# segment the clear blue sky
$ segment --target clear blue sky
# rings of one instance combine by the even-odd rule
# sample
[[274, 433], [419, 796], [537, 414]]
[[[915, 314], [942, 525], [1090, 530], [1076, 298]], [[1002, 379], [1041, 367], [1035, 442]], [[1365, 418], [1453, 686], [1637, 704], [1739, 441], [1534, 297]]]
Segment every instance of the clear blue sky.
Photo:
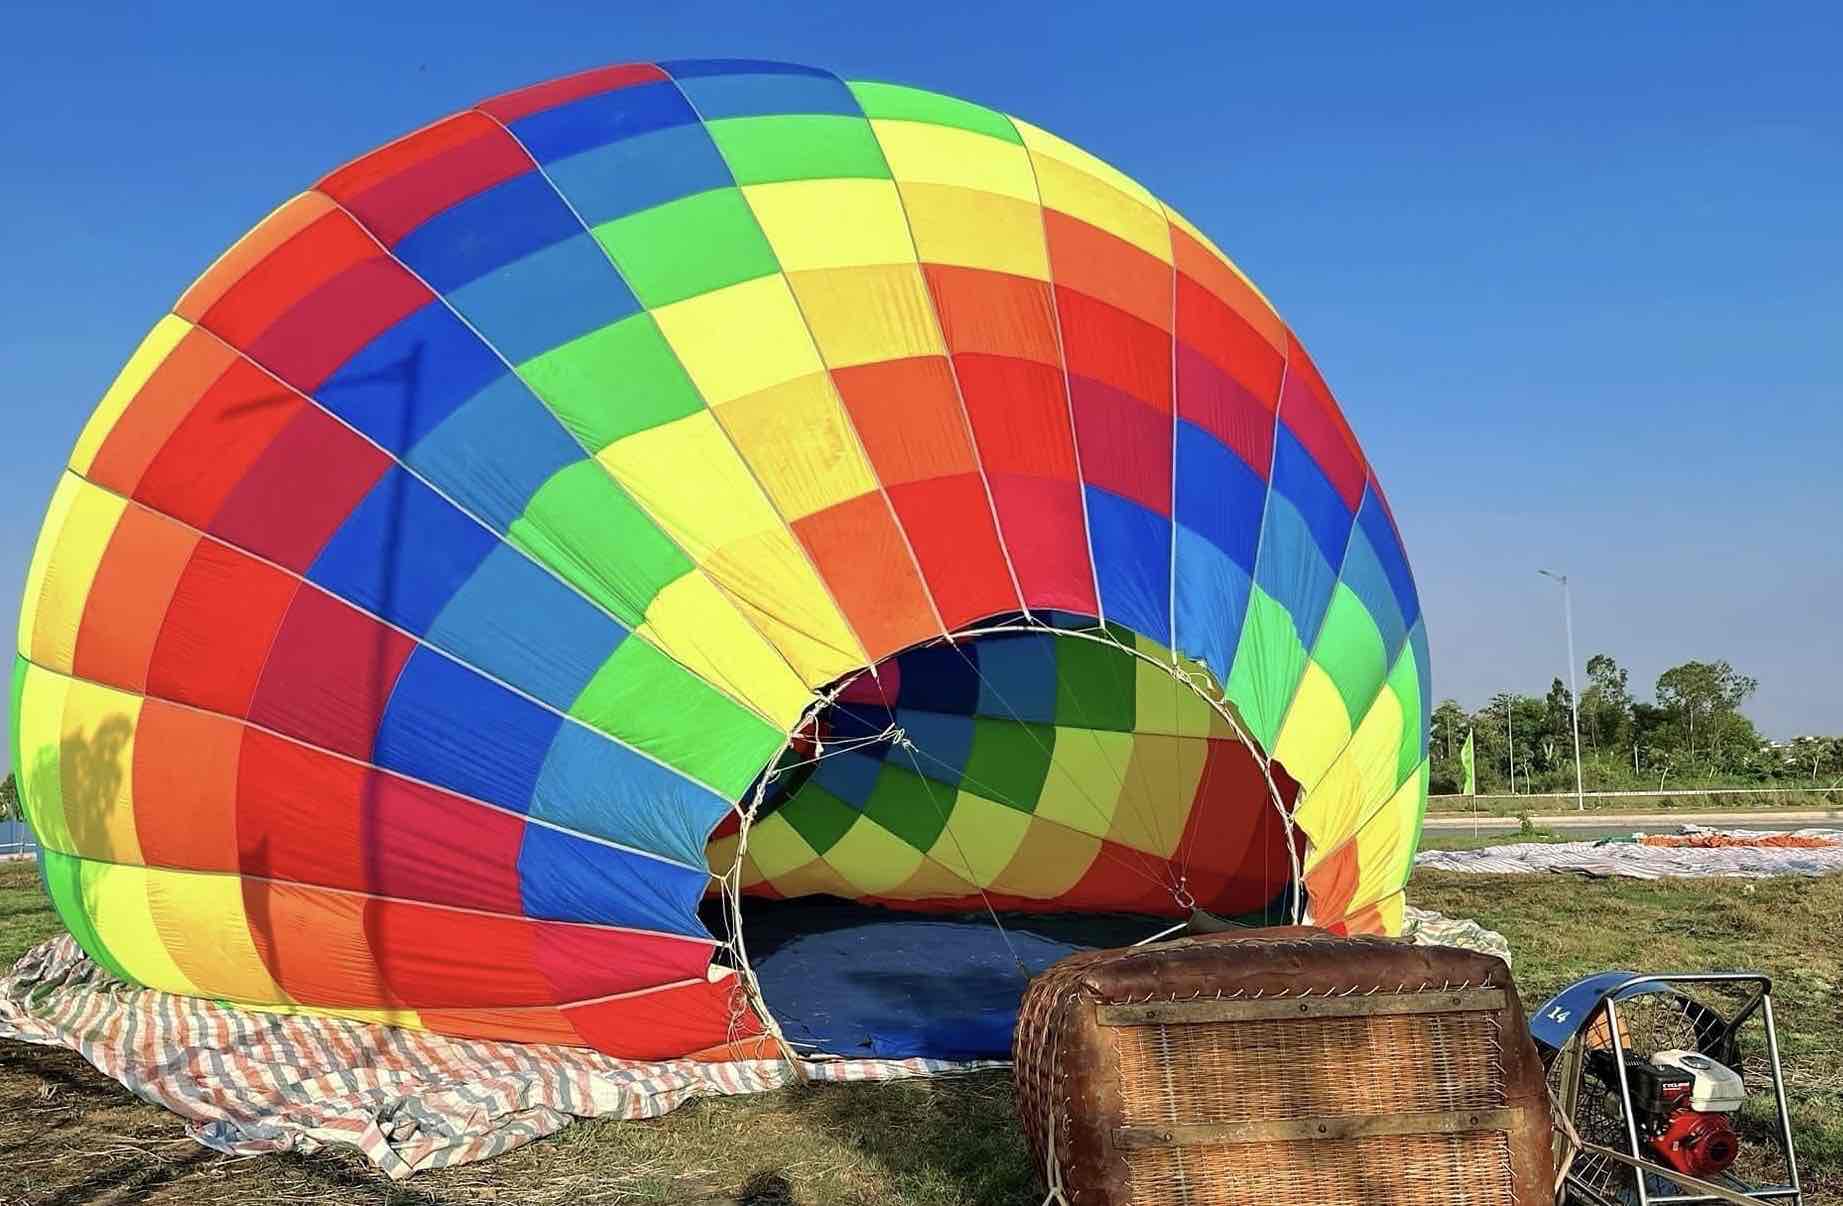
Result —
[[31, 543], [58, 469], [91, 406], [143, 332], [222, 247], [325, 169], [481, 96], [604, 62], [715, 54], [783, 58], [954, 93], [1025, 116], [1105, 156], [1173, 202], [1238, 259], [1301, 333], [1339, 396], [1392, 497], [1426, 601], [1438, 693], [1474, 706], [1499, 687], [1537, 692], [1565, 668], [1558, 602], [1539, 565], [1574, 575], [1579, 656], [1606, 649], [1628, 663], [1642, 692], [1675, 661], [1726, 657], [1763, 684], [1750, 712], [1770, 734], [1843, 730], [1843, 472], [1843, 96], [1835, 72], [1843, 18], [1837, 5], [1595, 4], [1573, 10], [1486, 5], [952, 4], [582, 4], [36, 5], [10, 9], [0, 67], [2, 285], [0, 289], [0, 617], [10, 634]]

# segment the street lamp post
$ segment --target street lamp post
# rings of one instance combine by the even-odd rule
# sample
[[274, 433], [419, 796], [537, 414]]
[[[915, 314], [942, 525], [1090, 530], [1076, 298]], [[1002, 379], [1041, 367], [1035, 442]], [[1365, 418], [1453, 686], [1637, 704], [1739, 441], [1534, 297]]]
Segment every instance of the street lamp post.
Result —
[[1541, 569], [1540, 574], [1558, 582], [1562, 591], [1564, 607], [1564, 619], [1567, 641], [1572, 733], [1577, 784], [1577, 811], [1584, 811], [1584, 795], [1578, 719], [1578, 689], [1576, 683], [1574, 642], [1572, 633], [1571, 598], [1568, 576]]

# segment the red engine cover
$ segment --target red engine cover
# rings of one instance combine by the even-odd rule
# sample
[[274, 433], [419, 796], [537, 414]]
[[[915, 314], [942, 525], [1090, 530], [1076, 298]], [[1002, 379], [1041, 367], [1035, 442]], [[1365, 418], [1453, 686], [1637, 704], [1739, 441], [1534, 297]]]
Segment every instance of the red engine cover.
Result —
[[1650, 1140], [1650, 1146], [1663, 1162], [1683, 1173], [1705, 1178], [1721, 1173], [1733, 1164], [1739, 1153], [1739, 1139], [1725, 1114], [1700, 1112], [1685, 1108], [1671, 1115], [1668, 1125], [1661, 1134]]

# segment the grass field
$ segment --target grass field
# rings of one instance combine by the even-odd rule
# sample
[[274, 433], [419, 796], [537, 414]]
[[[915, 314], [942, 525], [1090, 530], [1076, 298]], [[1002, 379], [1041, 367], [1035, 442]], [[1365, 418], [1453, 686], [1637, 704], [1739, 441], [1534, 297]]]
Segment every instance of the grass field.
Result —
[[[758, 1097], [701, 1102], [653, 1123], [585, 1123], [495, 1161], [390, 1186], [353, 1155], [227, 1159], [185, 1140], [176, 1118], [135, 1100], [72, 1053], [0, 1043], [0, 1205], [73, 1206], [77, 1203], [284, 1203], [323, 1206], [483, 1202], [532, 1204], [728, 1203], [842, 1206], [1033, 1206], [1041, 1200], [1011, 1109], [1009, 1081], [1004, 1074], [883, 1085], [817, 1086]], [[1416, 905], [1476, 919], [1508, 936], [1517, 955], [1519, 984], [1530, 1004], [1579, 974], [1611, 966], [1688, 968], [1755, 967], [1773, 973], [1809, 1206], [1843, 1206], [1843, 940], [1843, 876], [1822, 880], [1633, 882], [1552, 876], [1482, 877], [1420, 873], [1409, 890]], [[57, 928], [30, 864], [0, 865], [0, 960], [5, 962]]]

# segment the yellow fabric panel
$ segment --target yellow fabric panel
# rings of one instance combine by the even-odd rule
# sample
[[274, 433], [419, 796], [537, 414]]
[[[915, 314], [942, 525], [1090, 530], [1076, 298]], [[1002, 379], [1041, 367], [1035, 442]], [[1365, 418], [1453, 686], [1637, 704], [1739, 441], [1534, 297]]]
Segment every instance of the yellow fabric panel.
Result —
[[735, 862], [740, 843], [740, 834], [733, 833], [708, 842], [706, 850], [706, 860], [714, 877], [726, 876]]
[[822, 859], [816, 857], [809, 862], [773, 877], [770, 881], [776, 890], [787, 896], [797, 896], [821, 894], [850, 899], [857, 894], [854, 888], [833, 866]]
[[1039, 820], [1033, 817], [1015, 855], [1009, 864], [994, 877], [989, 887], [992, 891], [1031, 898], [1050, 899], [1066, 893], [1085, 875], [1096, 858], [1100, 857], [1100, 838]]
[[1391, 692], [1383, 692], [1320, 780], [1306, 788], [1294, 814], [1300, 827], [1311, 838], [1314, 849], [1307, 866], [1314, 866], [1364, 825], [1395, 790], [1403, 718], [1399, 703]]
[[921, 900], [963, 896], [977, 891], [976, 886], [966, 880], [962, 863], [956, 857], [951, 868], [929, 858], [924, 858], [913, 874], [900, 885], [887, 894], [891, 898], [907, 900]]
[[957, 874], [967, 874], [978, 887], [987, 887], [1012, 861], [1031, 822], [1030, 814], [989, 800], [963, 788], [948, 807], [947, 824], [928, 853], [929, 857]]
[[249, 932], [239, 876], [150, 869], [147, 875], [147, 899], [152, 921], [165, 948], [180, 971], [202, 994], [242, 1001], [288, 1002], [291, 998], [273, 980], [255, 946]]
[[1329, 675], [1315, 662], [1308, 659], [1294, 698], [1282, 724], [1272, 756], [1285, 767], [1288, 773], [1308, 791], [1322, 778], [1351, 735], [1350, 721], [1341, 696]]
[[184, 336], [192, 329], [192, 325], [176, 315], [167, 314], [151, 329], [106, 392], [84, 427], [70, 456], [69, 466], [79, 474], [87, 473], [104, 441], [132, 400]]
[[[76, 640], [92, 582], [108, 542], [127, 504], [124, 499], [67, 474], [65, 480], [76, 483], [54, 535], [49, 518], [41, 536], [41, 548], [49, 541], [48, 555], [38, 572], [37, 592], [27, 595], [21, 609], [32, 613], [31, 645], [23, 649], [37, 664], [68, 673], [73, 669]], [[54, 518], [58, 505], [54, 497]]]
[[887, 895], [911, 878], [923, 861], [923, 854], [868, 817], [860, 816], [825, 854], [824, 859], [862, 895]]
[[1181, 682], [1159, 667], [1135, 657], [1135, 726], [1139, 731], [1197, 737], [1208, 735], [1220, 726], [1227, 733], [1226, 723], [1188, 684]]
[[67, 473], [60, 476], [35, 543], [32, 556], [28, 564], [26, 580], [19, 611], [16, 648], [19, 654], [31, 658], [37, 599], [42, 591], [47, 569], [59, 536], [81, 484], [79, 478]]
[[1132, 734], [1058, 727], [1051, 753], [1051, 766], [1035, 810], [1037, 816], [1094, 836], [1105, 836], [1112, 827], [1116, 792], [1131, 763], [1133, 740]]
[[711, 577], [728, 590], [735, 603], [782, 652], [807, 684], [825, 683], [869, 660], [812, 567], [712, 413], [707, 411], [627, 436], [596, 455], [647, 512]]
[[788, 279], [825, 362], [832, 368], [945, 353], [929, 290], [917, 264], [903, 264], [830, 269], [788, 274]]
[[28, 664], [17, 718], [20, 765], [14, 768], [23, 812], [42, 846], [66, 854], [74, 848], [62, 804], [60, 752], [65, 704], [72, 680], [62, 675]]
[[153, 919], [148, 892], [148, 871], [145, 867], [84, 860], [80, 864], [80, 883], [85, 911], [102, 944], [134, 981], [153, 989], [189, 995], [201, 995], [202, 987], [189, 979], [173, 960]]
[[1142, 733], [1137, 736], [1113, 822], [1106, 836], [1116, 843], [1170, 858], [1177, 848], [1205, 763], [1207, 747], [1204, 741]]
[[914, 262], [914, 252], [897, 188], [892, 181], [880, 179], [820, 179], [745, 186], [743, 192], [785, 273], [847, 266]]
[[919, 259], [923, 262], [971, 267], [1048, 281], [1050, 276], [1041, 209], [1034, 198], [1021, 200], [993, 192], [944, 184], [911, 182], [900, 185]]
[[752, 627], [708, 575], [695, 571], [681, 576], [660, 590], [648, 605], [646, 619], [637, 632], [698, 676], [752, 706], [783, 728], [791, 730], [814, 695], [764, 635]]
[[1038, 156], [1035, 161], [1044, 205], [1079, 219], [1126, 241], [1169, 264], [1172, 259], [1169, 229], [1161, 210], [1149, 208], [1097, 178], [1056, 159]]
[[143, 700], [141, 696], [74, 679], [65, 695], [60, 743], [60, 785], [70, 846], [66, 851], [90, 859], [136, 864], [143, 862], [136, 832], [132, 792], [134, 736]]
[[1161, 209], [1161, 203], [1148, 189], [1110, 164], [1089, 152], [1033, 124], [1014, 118], [1013, 123], [1033, 157], [1040, 163], [1046, 157], [1107, 185], [1142, 207], [1155, 210]]
[[811, 863], [819, 857], [810, 845], [778, 812], [756, 820], [749, 830], [747, 851], [762, 875], [770, 882], [777, 883], [788, 872]]
[[1029, 153], [1016, 144], [971, 131], [927, 123], [880, 119], [870, 122], [896, 181], [948, 185], [998, 194], [1036, 205], [1037, 191]]
[[791, 521], [877, 489], [878, 483], [838, 398], [829, 375], [823, 371], [788, 381], [723, 404], [715, 411], [720, 423], [746, 459], [781, 514]]
[[1354, 912], [1401, 889], [1410, 873], [1418, 836], [1414, 823], [1419, 804], [1420, 785], [1427, 766], [1423, 762], [1421, 773], [1411, 776], [1362, 827], [1355, 836], [1360, 878], [1349, 911]]
[[784, 277], [777, 274], [760, 277], [653, 310], [654, 318], [708, 404], [716, 405], [819, 370], [822, 366], [804, 320]]
[[1217, 244], [1186, 218], [1165, 204], [1163, 210], [1168, 220], [1201, 245], [1233, 273], [1267, 308], [1273, 324], [1277, 327], [1281, 322], [1273, 303], [1259, 288]]

